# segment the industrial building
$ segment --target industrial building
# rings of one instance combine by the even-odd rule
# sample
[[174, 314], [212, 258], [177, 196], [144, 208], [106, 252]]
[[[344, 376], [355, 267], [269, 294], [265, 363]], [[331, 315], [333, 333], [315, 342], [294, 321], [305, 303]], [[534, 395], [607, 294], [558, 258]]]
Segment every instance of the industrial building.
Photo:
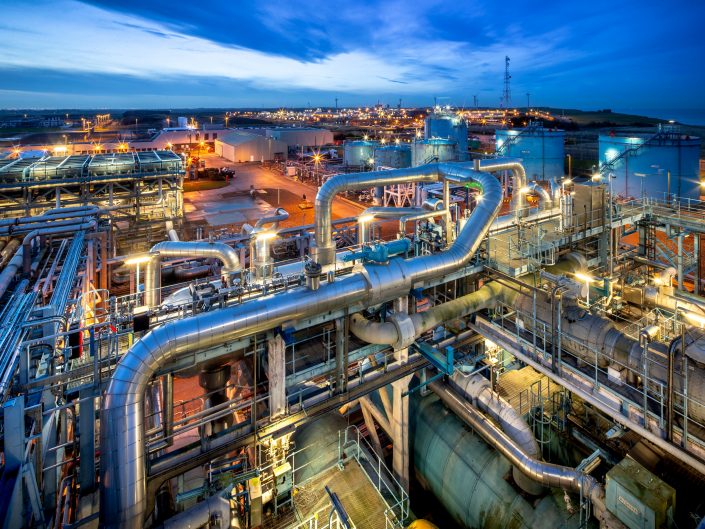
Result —
[[269, 127], [264, 129], [267, 137], [285, 143], [290, 148], [301, 148], [320, 147], [326, 145], [330, 145], [334, 143], [333, 133], [329, 130], [321, 128], [305, 127]]
[[[503, 154], [467, 161], [457, 139], [428, 136], [403, 149], [387, 149], [370, 142], [346, 144], [346, 161], [365, 168], [328, 177], [312, 198], [312, 224], [282, 227], [290, 213], [277, 207], [234, 235], [185, 241], [179, 234], [181, 162], [172, 152], [56, 157], [1, 162], [0, 187], [6, 215], [0, 219], [0, 380], [2, 422], [0, 520], [3, 527], [168, 528], [567, 528], [654, 529], [698, 526], [705, 517], [705, 309], [702, 241], [705, 219], [701, 202], [674, 194], [691, 190], [689, 161], [676, 171], [674, 160], [689, 160], [691, 139], [668, 132], [596, 161], [595, 175], [584, 180], [528, 170], [523, 160]], [[287, 151], [287, 142], [244, 131], [215, 138], [216, 152], [235, 161], [259, 161]], [[671, 196], [622, 196], [633, 163], [671, 170]], [[397, 195], [400, 201], [367, 208], [355, 217], [336, 218], [333, 201], [347, 192], [371, 189]], [[149, 245], [134, 249], [116, 227], [127, 218], [134, 230], [154, 222], [166, 226]], [[544, 161], [529, 141], [532, 167], [554, 167], [554, 149]], [[384, 168], [375, 171], [368, 159], [385, 157]], [[607, 136], [604, 149], [617, 149], [618, 136]], [[127, 269], [129, 288], [116, 277]], [[534, 136], [516, 134], [515, 146]]]
[[287, 144], [281, 141], [269, 137], [242, 131], [237, 131], [233, 130], [216, 139], [214, 145], [215, 153], [220, 156], [228, 160], [235, 162], [256, 162], [269, 161], [277, 159], [282, 160], [286, 159], [288, 150]]

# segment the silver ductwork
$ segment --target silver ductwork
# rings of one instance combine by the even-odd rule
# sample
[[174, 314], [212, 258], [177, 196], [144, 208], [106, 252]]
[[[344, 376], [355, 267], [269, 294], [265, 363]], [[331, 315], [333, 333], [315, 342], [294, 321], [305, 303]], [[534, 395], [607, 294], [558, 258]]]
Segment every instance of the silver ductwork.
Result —
[[[532, 430], [527, 422], [512, 405], [493, 390], [489, 381], [483, 376], [479, 374], [466, 376], [457, 371], [451, 378], [449, 383], [459, 394], [498, 424], [504, 433], [529, 457], [533, 459], [541, 459], [540, 449]], [[533, 480], [526, 477], [518, 467], [513, 467], [513, 479], [521, 489], [530, 494], [537, 495], [541, 493], [542, 487]]]
[[179, 241], [164, 241], [153, 246], [150, 251], [151, 257], [145, 267], [145, 281], [144, 285], [145, 295], [145, 305], [151, 308], [158, 306], [161, 301], [160, 281], [161, 271], [161, 257], [194, 259], [199, 258], [217, 259], [223, 263], [222, 274], [228, 277], [232, 274], [240, 270], [240, 263], [238, 253], [235, 249], [224, 243], [213, 242]]
[[315, 245], [312, 249], [312, 256], [323, 266], [333, 263], [335, 256], [335, 245], [332, 239], [332, 206], [334, 198], [341, 192], [367, 189], [381, 185], [392, 185], [408, 183], [435, 182], [438, 178], [437, 163], [414, 168], [360, 173], [339, 174], [331, 177], [322, 185], [317, 194], [314, 202], [315, 224]]
[[195, 504], [190, 508], [166, 520], [162, 526], [162, 529], [187, 529], [198, 528], [206, 526], [211, 527], [217, 527], [225, 529], [231, 527], [231, 515], [230, 500], [220, 495], [215, 495]]
[[279, 226], [279, 223], [284, 221], [289, 218], [289, 213], [285, 209], [281, 208], [277, 208], [274, 214], [269, 216], [260, 218], [255, 224], [255, 228], [262, 228], [268, 224], [272, 224], [271, 229], [277, 230]]
[[60, 234], [71, 233], [95, 228], [97, 225], [97, 220], [87, 220], [79, 217], [75, 222], [67, 225], [57, 226], [54, 224], [49, 224], [34, 230], [27, 234], [22, 241], [23, 251], [23, 273], [29, 274], [31, 267], [31, 249], [32, 243], [37, 237], [41, 237]]
[[534, 181], [528, 184], [526, 188], [528, 192], [532, 192], [538, 194], [539, 197], [540, 207], [541, 210], [549, 210], [553, 208], [553, 201], [550, 193], [543, 187]]
[[477, 171], [488, 172], [511, 171], [513, 176], [512, 203], [512, 209], [517, 217], [523, 217], [526, 212], [526, 200], [521, 191], [526, 185], [527, 180], [524, 168], [519, 159], [500, 158], [498, 159], [478, 159], [474, 160], [474, 166]]
[[167, 236], [169, 240], [173, 242], [177, 242], [180, 241], [178, 234], [174, 228], [174, 226], [173, 221], [169, 220], [165, 222], [165, 227], [167, 232]]
[[[368, 179], [369, 173], [354, 175], [355, 185], [362, 187], [404, 182], [413, 174], [422, 181], [431, 181], [439, 176], [460, 181], [477, 181], [483, 188], [484, 200], [473, 212], [453, 245], [446, 252], [409, 259], [394, 258], [384, 265], [364, 264], [362, 272], [320, 286], [315, 290], [301, 288], [263, 297], [246, 303], [180, 320], [171, 321], [151, 331], [129, 349], [117, 366], [106, 391], [101, 410], [101, 522], [104, 527], [138, 528], [143, 526], [146, 514], [146, 463], [144, 429], [144, 392], [154, 373], [170, 362], [187, 355], [279, 326], [287, 322], [361, 303], [372, 305], [391, 300], [407, 294], [413, 286], [429, 279], [443, 276], [467, 264], [485, 236], [501, 205], [502, 193], [500, 184], [494, 176], [475, 172], [467, 165], [438, 164], [424, 170], [394, 170], [377, 173], [377, 179]], [[328, 183], [346, 175], [339, 175], [330, 179], [320, 190], [315, 202], [319, 211], [325, 210], [345, 181], [326, 187]], [[321, 240], [330, 242], [330, 215], [325, 222], [317, 223], [317, 233], [328, 234]], [[158, 244], [153, 250], [160, 251]]]
[[608, 522], [608, 527], [624, 527], [606, 508], [604, 487], [592, 477], [573, 468], [558, 465], [541, 461], [528, 455], [502, 431], [491, 423], [486, 417], [448, 387], [439, 382], [435, 381], [429, 384], [429, 388], [438, 395], [444, 404], [458, 417], [474, 430], [489, 444], [507, 458], [512, 465], [533, 481], [547, 487], [556, 488], [580, 494], [592, 501], [597, 520]]

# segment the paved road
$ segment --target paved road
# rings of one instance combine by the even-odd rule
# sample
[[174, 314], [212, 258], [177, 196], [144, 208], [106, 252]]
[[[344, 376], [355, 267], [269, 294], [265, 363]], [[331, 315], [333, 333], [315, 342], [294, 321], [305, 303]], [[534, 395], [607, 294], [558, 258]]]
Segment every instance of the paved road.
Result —
[[[282, 207], [290, 213], [290, 219], [283, 226], [294, 226], [313, 222], [313, 209], [303, 209], [299, 206], [304, 202], [304, 194], [308, 203], [312, 203], [317, 191], [316, 187], [308, 185], [264, 168], [258, 164], [233, 164], [210, 154], [206, 160], [208, 167], [234, 166], [236, 177], [227, 187], [213, 190], [188, 192], [184, 196], [186, 220], [190, 224], [206, 224], [211, 228], [236, 228], [246, 222], [252, 224], [261, 217], [271, 213], [278, 207]], [[336, 199], [334, 203], [333, 217], [337, 218], [357, 216], [364, 208], [348, 201]], [[257, 191], [255, 200], [251, 198], [249, 192], [251, 184]]]

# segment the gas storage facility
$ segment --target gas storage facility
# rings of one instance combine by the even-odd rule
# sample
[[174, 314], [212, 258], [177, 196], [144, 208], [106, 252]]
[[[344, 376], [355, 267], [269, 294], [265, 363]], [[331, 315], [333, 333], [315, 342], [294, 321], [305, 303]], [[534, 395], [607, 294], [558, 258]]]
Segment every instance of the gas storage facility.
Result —
[[650, 133], [622, 131], [618, 133], [600, 134], [599, 139], [600, 171], [609, 174], [613, 181], [614, 193], [624, 197], [640, 197], [645, 196], [662, 199], [680, 197], [698, 200], [701, 194], [700, 177], [700, 138], [692, 137], [682, 134], [674, 126], [665, 125]]
[[[424, 134], [398, 143], [363, 139], [346, 142], [340, 171], [316, 182], [312, 197], [299, 181], [287, 188], [269, 164], [244, 164], [233, 186], [203, 192], [219, 216], [226, 207], [256, 212], [233, 231], [192, 232], [185, 228], [185, 211], [197, 211], [200, 203], [184, 201], [184, 160], [171, 150], [30, 156], [0, 161], [0, 522], [3, 528], [61, 528], [504, 529], [580, 528], [651, 529], [705, 527], [705, 316], [703, 239], [705, 227], [698, 170], [700, 140], [666, 126], [650, 132], [604, 132], [592, 174], [568, 177], [564, 169], [564, 133], [538, 124], [496, 131], [496, 153], [469, 154], [467, 124], [455, 115], [435, 111], [427, 116]], [[216, 138], [216, 154], [234, 161], [296, 160], [288, 147], [327, 139], [317, 130], [275, 130], [269, 134], [229, 130]], [[363, 191], [385, 200], [372, 206], [354, 199]]]

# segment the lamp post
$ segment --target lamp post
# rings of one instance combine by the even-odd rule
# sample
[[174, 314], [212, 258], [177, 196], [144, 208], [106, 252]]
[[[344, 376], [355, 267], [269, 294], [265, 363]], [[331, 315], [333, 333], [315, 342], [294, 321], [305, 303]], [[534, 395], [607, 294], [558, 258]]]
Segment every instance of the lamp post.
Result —
[[566, 156], [568, 159], [568, 178], [571, 179], [572, 179], [572, 156], [571, 154], [567, 154]]

